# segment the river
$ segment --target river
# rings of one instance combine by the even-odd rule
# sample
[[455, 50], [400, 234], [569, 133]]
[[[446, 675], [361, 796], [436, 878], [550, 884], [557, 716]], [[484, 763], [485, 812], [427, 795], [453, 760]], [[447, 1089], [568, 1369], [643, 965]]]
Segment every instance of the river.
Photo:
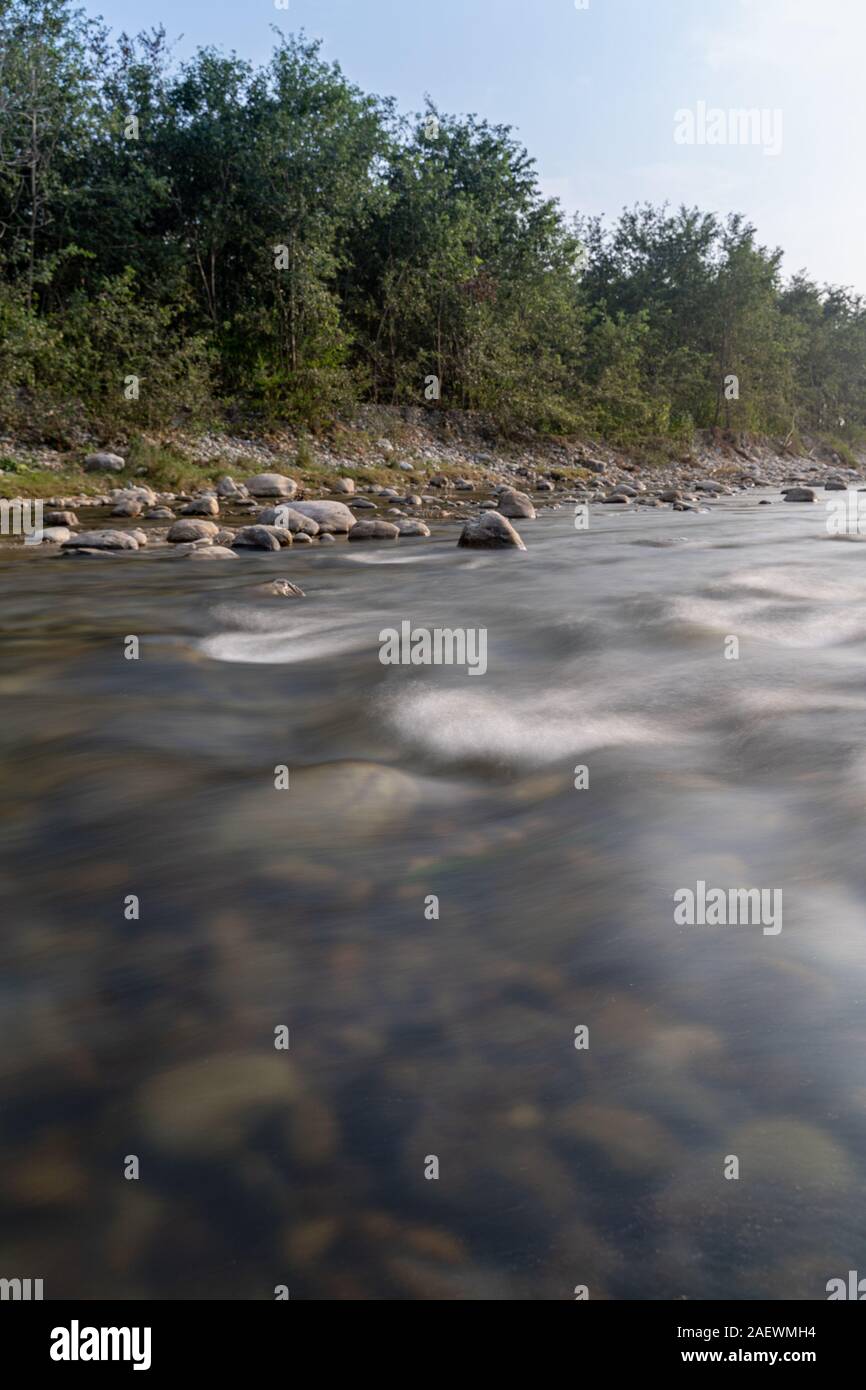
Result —
[[[204, 565], [157, 553], [71, 560], [8, 547], [0, 553], [4, 855], [2, 906], [2, 1274], [43, 1278], [46, 1298], [291, 1299], [826, 1299], [826, 1281], [866, 1267], [864, 845], [866, 825], [866, 549], [828, 536], [823, 506], [759, 505], [754, 493], [717, 502], [703, 515], [594, 506], [588, 531], [576, 531], [568, 507], [520, 524], [527, 553], [458, 551], [453, 526], [434, 522], [432, 540], [301, 548]], [[486, 629], [487, 670], [381, 664], [380, 631], [412, 627]], [[673, 894], [695, 884], [781, 892], [784, 927], [677, 925]], [[301, 584], [306, 599], [271, 598], [253, 587], [278, 574]]]

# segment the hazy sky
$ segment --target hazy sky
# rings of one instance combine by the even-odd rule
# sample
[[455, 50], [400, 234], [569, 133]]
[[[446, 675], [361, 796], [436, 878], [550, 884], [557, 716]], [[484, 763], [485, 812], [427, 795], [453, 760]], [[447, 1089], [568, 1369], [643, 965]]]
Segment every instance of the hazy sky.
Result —
[[[324, 49], [363, 89], [395, 95], [402, 110], [420, 110], [427, 92], [445, 112], [474, 112], [513, 126], [536, 159], [543, 188], [570, 210], [616, 215], [623, 205], [642, 200], [696, 203], [709, 210], [745, 212], [766, 244], [785, 247], [788, 272], [806, 266], [816, 279], [866, 288], [862, 151], [866, 122], [866, 0], [587, 0], [510, 0], [288, 0], [288, 10], [265, 0], [84, 0], [88, 12], [101, 13], [114, 29], [134, 32], [162, 21], [181, 55], [209, 43], [260, 61], [271, 47], [270, 25], [324, 39]], [[762, 143], [735, 143], [730, 129], [723, 143], [700, 143], [699, 102], [707, 109], [764, 109], [766, 145], [782, 142], [779, 154], [765, 154]], [[695, 144], [675, 142], [676, 111], [696, 112]]]

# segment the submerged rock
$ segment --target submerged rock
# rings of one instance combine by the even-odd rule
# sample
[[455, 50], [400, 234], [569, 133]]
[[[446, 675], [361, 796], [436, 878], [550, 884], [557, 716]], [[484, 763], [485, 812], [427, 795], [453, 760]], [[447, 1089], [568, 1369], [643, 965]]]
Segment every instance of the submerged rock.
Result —
[[204, 545], [196, 544], [189, 547], [178, 547], [175, 554], [182, 554], [191, 559], [219, 559], [238, 558], [234, 550], [220, 545]]
[[243, 1149], [250, 1133], [269, 1117], [282, 1118], [300, 1094], [292, 1063], [285, 1058], [252, 1053], [219, 1054], [177, 1066], [156, 1075], [140, 1089], [137, 1105], [142, 1132], [157, 1148], [170, 1152], [202, 1154], [227, 1153]]

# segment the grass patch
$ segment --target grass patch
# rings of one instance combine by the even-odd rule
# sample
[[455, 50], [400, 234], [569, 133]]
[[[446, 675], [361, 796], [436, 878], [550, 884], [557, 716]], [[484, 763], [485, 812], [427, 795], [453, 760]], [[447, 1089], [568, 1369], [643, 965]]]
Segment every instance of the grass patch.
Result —
[[60, 472], [27, 466], [17, 462], [13, 472], [9, 472], [9, 462], [0, 459], [0, 468], [7, 470], [0, 474], [0, 497], [6, 499], [16, 497], [44, 498], [74, 494], [97, 494], [105, 490], [100, 481], [75, 469], [67, 469]]

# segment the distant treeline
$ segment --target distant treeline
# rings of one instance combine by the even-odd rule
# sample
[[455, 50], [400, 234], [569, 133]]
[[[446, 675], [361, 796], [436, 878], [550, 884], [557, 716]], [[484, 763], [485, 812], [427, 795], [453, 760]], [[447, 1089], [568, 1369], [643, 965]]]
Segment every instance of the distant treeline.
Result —
[[316, 427], [360, 400], [488, 411], [505, 430], [527, 426], [558, 434], [585, 430], [616, 440], [689, 435], [696, 426], [794, 435], [803, 430], [854, 442], [866, 425], [866, 307], [858, 295], [799, 276], [783, 282], [779, 251], [765, 249], [743, 217], [643, 206], [625, 212], [612, 227], [590, 217], [567, 220], [556, 202], [541, 196], [534, 163], [507, 127], [429, 109], [409, 119], [389, 99], [363, 93], [305, 37], [279, 38], [266, 67], [203, 48], [188, 63], [175, 63], [161, 31], [110, 42], [103, 27], [63, 0], [0, 0], [0, 427], [32, 425], [52, 434], [97, 421], [128, 429], [240, 411]]

